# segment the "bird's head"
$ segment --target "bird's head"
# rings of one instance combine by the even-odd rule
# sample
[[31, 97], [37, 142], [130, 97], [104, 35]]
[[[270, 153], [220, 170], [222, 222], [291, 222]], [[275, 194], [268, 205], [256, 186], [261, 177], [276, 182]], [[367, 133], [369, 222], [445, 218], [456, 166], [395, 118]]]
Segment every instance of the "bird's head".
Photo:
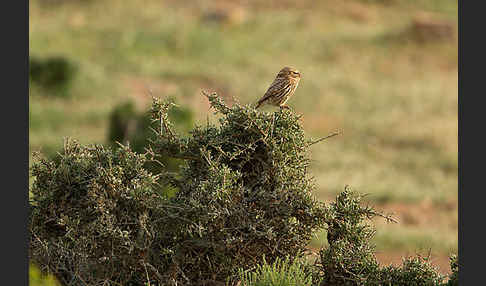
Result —
[[301, 76], [301, 74], [298, 70], [291, 67], [285, 67], [281, 69], [278, 75], [280, 77], [291, 78], [295, 80], [300, 80]]

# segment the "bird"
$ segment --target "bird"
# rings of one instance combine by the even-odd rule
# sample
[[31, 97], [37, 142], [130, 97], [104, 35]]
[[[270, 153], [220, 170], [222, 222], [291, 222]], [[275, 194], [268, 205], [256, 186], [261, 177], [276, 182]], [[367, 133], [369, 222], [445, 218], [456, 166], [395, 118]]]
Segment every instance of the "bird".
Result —
[[285, 108], [289, 109], [288, 105], [285, 104], [289, 98], [293, 95], [296, 89], [301, 78], [301, 73], [297, 70], [291, 67], [286, 66], [280, 70], [275, 79], [261, 99], [256, 103], [255, 109], [256, 109], [265, 104], [268, 104]]

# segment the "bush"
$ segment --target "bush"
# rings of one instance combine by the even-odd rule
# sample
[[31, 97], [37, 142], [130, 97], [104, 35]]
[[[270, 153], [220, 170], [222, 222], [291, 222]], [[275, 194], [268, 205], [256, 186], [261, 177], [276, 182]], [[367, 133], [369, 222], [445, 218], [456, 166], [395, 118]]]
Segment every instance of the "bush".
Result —
[[57, 162], [37, 156], [31, 170], [35, 179], [31, 188], [32, 196], [30, 220], [30, 258], [42, 268], [43, 272], [55, 274], [64, 285], [95, 285], [104, 282], [142, 285], [147, 279], [140, 273], [153, 272], [148, 265], [164, 265], [159, 254], [160, 242], [164, 240], [163, 231], [164, 226], [157, 223], [157, 218], [164, 215], [160, 207], [164, 205], [165, 197], [153, 191], [156, 179], [142, 167], [146, 160], [144, 155], [135, 154], [126, 147], [118, 149], [114, 152], [99, 145], [84, 147], [73, 141], [66, 141], [63, 154]]
[[458, 259], [457, 255], [454, 254], [450, 256], [450, 265], [452, 273], [451, 274], [449, 277], [449, 281], [444, 285], [451, 286], [455, 286], [459, 285], [458, 274], [459, 268]]
[[443, 285], [445, 277], [440, 274], [437, 269], [430, 264], [430, 257], [424, 257], [419, 256], [415, 257], [408, 257], [403, 260], [401, 267], [389, 266], [380, 269], [378, 279], [373, 280], [369, 279], [367, 285], [429, 285]]
[[382, 217], [389, 221], [394, 221], [391, 217], [376, 212], [372, 207], [360, 205], [362, 196], [352, 191], [347, 186], [344, 191], [337, 196], [336, 201], [329, 206], [326, 218], [328, 229], [327, 237], [329, 246], [320, 250], [320, 259], [318, 263], [321, 269], [322, 277], [322, 285], [441, 285], [445, 277], [441, 276], [436, 269], [430, 265], [428, 258], [418, 257], [405, 259], [401, 267], [389, 266], [381, 268], [374, 255], [374, 246], [370, 242], [376, 231], [369, 221], [376, 216]]
[[178, 266], [177, 276], [180, 281], [196, 281], [208, 279], [223, 281], [229, 276], [235, 275], [238, 268], [247, 269], [263, 261], [263, 257], [272, 264], [278, 257], [296, 257], [304, 251], [314, 231], [324, 225], [324, 206], [312, 196], [313, 185], [307, 171], [309, 163], [308, 148], [313, 142], [305, 138], [298, 116], [287, 110], [270, 113], [262, 113], [251, 107], [234, 104], [230, 109], [214, 93], [207, 96], [216, 113], [221, 116], [219, 127], [211, 124], [194, 128], [190, 137], [182, 138], [177, 134], [167, 116], [171, 105], [155, 99], [152, 110], [153, 120], [162, 124], [152, 145], [152, 153], [186, 160], [178, 177], [167, 174], [165, 180], [178, 190], [172, 201], [183, 208], [174, 209], [175, 222], [178, 243], [174, 249], [174, 256]]
[[[260, 285], [271, 278], [283, 285], [294, 282], [304, 285], [319, 285], [457, 285], [457, 258], [451, 257], [452, 276], [447, 284], [425, 257], [407, 258], [401, 267], [379, 267], [374, 255], [374, 247], [370, 242], [376, 232], [368, 220], [377, 216], [393, 219], [361, 204], [361, 196], [347, 188], [327, 207], [312, 196], [314, 185], [308, 173], [309, 160], [308, 151], [311, 145], [322, 140], [313, 141], [305, 138], [298, 116], [286, 109], [270, 113], [257, 111], [253, 108], [236, 104], [229, 108], [214, 94], [206, 95], [219, 117], [219, 125], [209, 124], [195, 127], [188, 136], [180, 136], [169, 120], [169, 111], [175, 104], [154, 99], [150, 113], [155, 133], [145, 154], [137, 154], [127, 146], [113, 150], [100, 145], [83, 146], [74, 141], [66, 141], [63, 154], [56, 161], [37, 157], [31, 168], [33, 178], [30, 217], [30, 257], [45, 272], [55, 274], [64, 285], [124, 284], [129, 285], [223, 285], [222, 281]], [[329, 247], [320, 250], [318, 260], [311, 266], [301, 260], [313, 233], [326, 226]], [[179, 159], [184, 163], [178, 172], [163, 171], [155, 176], [145, 168], [146, 164], [162, 157]], [[158, 183], [177, 190], [173, 197], [164, 196]]]
[[292, 263], [287, 260], [281, 260], [277, 258], [273, 264], [264, 263], [246, 271], [240, 269], [239, 273], [240, 285], [250, 286], [263, 285], [320, 285], [324, 286], [333, 285], [419, 285], [449, 286], [458, 285], [458, 263], [456, 254], [450, 257], [451, 268], [452, 272], [448, 281], [444, 281], [446, 277], [441, 275], [430, 263], [430, 256], [426, 257], [419, 256], [405, 258], [400, 267], [392, 266], [380, 267], [374, 256], [374, 246], [369, 243], [373, 237], [375, 230], [369, 222], [373, 217], [380, 216], [388, 220], [393, 220], [391, 217], [377, 213], [371, 206], [362, 206], [361, 201], [362, 196], [352, 191], [347, 186], [344, 191], [337, 196], [336, 201], [326, 207], [326, 222], [328, 226], [328, 237], [329, 247], [320, 250], [320, 256], [312, 266], [303, 260], [296, 260]]
[[68, 96], [73, 80], [78, 69], [77, 65], [66, 58], [58, 56], [44, 59], [40, 59], [32, 56], [29, 59], [29, 77], [32, 83], [37, 84], [48, 92], [49, 94], [57, 96]]
[[[131, 148], [134, 152], [141, 153], [145, 152], [145, 148], [149, 146], [150, 141], [154, 139], [154, 133], [151, 128], [151, 116], [150, 112], [138, 112], [135, 107], [133, 101], [128, 101], [115, 107], [110, 116], [108, 138], [108, 142], [114, 147], [118, 147], [117, 142], [125, 144], [129, 143]], [[175, 108], [170, 110], [168, 115], [170, 119], [174, 121], [176, 130], [184, 134], [188, 134], [194, 123], [194, 116], [192, 111], [187, 108]], [[178, 167], [182, 163], [181, 159], [165, 157], [160, 156], [159, 160], [163, 165], [157, 164], [153, 162], [148, 162], [146, 167], [153, 173], [159, 173], [163, 170], [167, 170], [173, 172], [178, 171]]]
[[[87, 283], [92, 284], [108, 281], [137, 285], [148, 283], [165, 284], [169, 283], [189, 284], [204, 280], [223, 281], [229, 277], [236, 277], [238, 268], [248, 269], [265, 258], [272, 264], [279, 257], [298, 257], [305, 249], [314, 231], [324, 225], [324, 206], [312, 197], [311, 192], [314, 187], [307, 173], [309, 160], [307, 151], [312, 142], [305, 137], [297, 116], [287, 110], [269, 114], [236, 104], [230, 109], [214, 95], [208, 95], [212, 105], [221, 116], [219, 127], [211, 124], [195, 128], [189, 137], [180, 137], [168, 120], [171, 103], [155, 100], [151, 112], [158, 126], [152, 146], [146, 154], [138, 155], [126, 147], [112, 151], [101, 146], [85, 147], [70, 141], [66, 143], [65, 150], [58, 161], [42, 159], [32, 165], [32, 174], [35, 178], [32, 188], [33, 200], [31, 219], [31, 257], [48, 272], [59, 274], [65, 284]], [[159, 178], [151, 174], [142, 166], [147, 162], [164, 156], [183, 160], [184, 164], [180, 173], [162, 172]], [[177, 189], [176, 197], [168, 199], [157, 191], [156, 180]]]

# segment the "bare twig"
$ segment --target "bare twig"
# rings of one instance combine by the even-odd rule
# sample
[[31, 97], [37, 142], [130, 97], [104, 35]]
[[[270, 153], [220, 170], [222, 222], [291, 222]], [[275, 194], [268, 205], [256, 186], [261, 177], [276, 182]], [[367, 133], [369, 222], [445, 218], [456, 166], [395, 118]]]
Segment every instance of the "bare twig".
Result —
[[167, 123], [163, 118], [162, 113], [160, 116], [161, 131], [160, 132], [162, 135], [162, 126], [163, 126], [165, 130], [170, 136], [170, 140], [172, 140], [176, 137], [174, 135], [167, 124]]
[[154, 273], [160, 281], [163, 281], [163, 277], [162, 276], [156, 268], [152, 265], [150, 263], [144, 262], [144, 266], [149, 266]]
[[268, 136], [269, 135], [265, 133], [257, 124], [249, 115], [245, 113], [245, 114], [249, 120], [253, 123], [260, 132], [262, 135], [265, 140]]
[[310, 145], [308, 146], [313, 145], [327, 139], [335, 136], [338, 135], [342, 134], [342, 131], [336, 131], [326, 136], [314, 141], [312, 141], [308, 144]]
[[372, 214], [376, 216], [378, 216], [384, 218], [387, 222], [391, 222], [398, 223], [398, 221], [394, 219], [391, 215], [388, 215], [382, 214], [378, 212], [373, 212]]

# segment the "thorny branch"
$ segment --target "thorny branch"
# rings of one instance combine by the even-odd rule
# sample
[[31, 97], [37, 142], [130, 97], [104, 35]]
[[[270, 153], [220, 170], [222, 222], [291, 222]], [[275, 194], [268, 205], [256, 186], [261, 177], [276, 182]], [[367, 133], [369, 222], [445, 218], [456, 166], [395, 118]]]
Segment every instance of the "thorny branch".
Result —
[[342, 131], [336, 131], [326, 136], [314, 141], [311, 141], [309, 144], [309, 146], [313, 145], [327, 139], [343, 133]]

